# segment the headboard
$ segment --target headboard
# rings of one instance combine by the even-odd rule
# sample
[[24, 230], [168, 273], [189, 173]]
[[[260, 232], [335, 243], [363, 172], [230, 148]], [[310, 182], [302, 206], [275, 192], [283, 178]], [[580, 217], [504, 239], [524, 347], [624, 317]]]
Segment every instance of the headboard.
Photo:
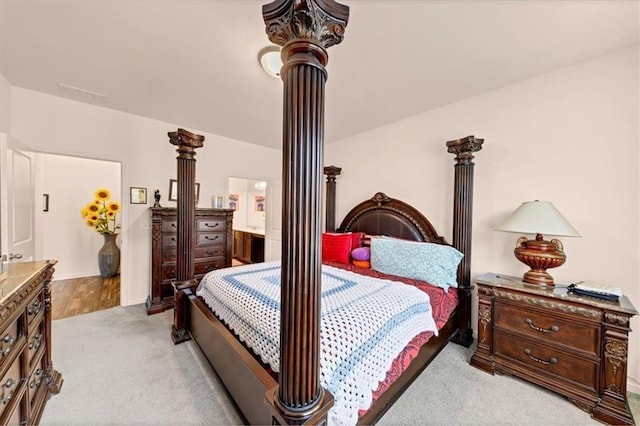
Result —
[[372, 198], [357, 205], [347, 214], [339, 227], [337, 232], [363, 232], [369, 235], [386, 235], [410, 240], [443, 244], [448, 244], [443, 237], [439, 236], [429, 221], [417, 210], [405, 202], [391, 198], [379, 191]]

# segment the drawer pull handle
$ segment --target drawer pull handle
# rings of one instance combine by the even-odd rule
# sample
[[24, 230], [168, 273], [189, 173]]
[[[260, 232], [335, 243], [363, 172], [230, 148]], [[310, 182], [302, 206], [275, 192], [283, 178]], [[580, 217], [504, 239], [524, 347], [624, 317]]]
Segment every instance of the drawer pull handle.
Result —
[[209, 236], [205, 235], [204, 237], [206, 240], [213, 241], [217, 240], [220, 237], [218, 236], [217, 235], [212, 238]]
[[531, 319], [527, 318], [526, 317], [525, 321], [531, 328], [539, 332], [548, 333], [552, 332], [556, 332], [560, 329], [556, 326], [554, 325], [550, 327], [552, 328], [546, 329], [542, 328], [535, 325]]
[[4, 385], [3, 386], [11, 390], [8, 395], [0, 400], [0, 403], [4, 404], [5, 405], [11, 401], [14, 389], [12, 389], [17, 383], [16, 381], [10, 378], [4, 383]]
[[15, 341], [15, 337], [9, 334], [6, 334], [4, 338], [1, 340], [9, 345], [0, 352], [0, 356], [3, 358], [7, 356], [11, 352], [12, 346]]
[[28, 347], [31, 351], [33, 349], [37, 349], [40, 347], [42, 336], [41, 334], [36, 334], [32, 337], [33, 341], [34, 342], [30, 342], [28, 346]]
[[177, 228], [176, 224], [175, 223], [171, 223], [171, 227], [173, 228]]
[[528, 356], [531, 360], [535, 361], [544, 365], [555, 364], [557, 363], [557, 359], [553, 357], [548, 360], [549, 361], [538, 358], [531, 354], [531, 350], [527, 348], [524, 351]]
[[38, 300], [34, 302], [32, 306], [30, 306], [28, 310], [28, 314], [31, 315], [38, 314], [40, 311], [40, 307], [41, 305], [40, 300]]
[[171, 241], [175, 241], [174, 242], [177, 240], [175, 239], [177, 238], [173, 237], [172, 236]]
[[219, 226], [219, 223], [215, 223], [212, 225], [208, 223], [205, 223], [205, 226], [211, 228], [215, 228]]

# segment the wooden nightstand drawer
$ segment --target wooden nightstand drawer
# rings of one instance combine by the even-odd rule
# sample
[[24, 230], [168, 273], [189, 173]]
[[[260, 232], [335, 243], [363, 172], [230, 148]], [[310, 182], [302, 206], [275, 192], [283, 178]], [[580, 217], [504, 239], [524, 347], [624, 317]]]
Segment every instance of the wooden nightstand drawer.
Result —
[[162, 229], [163, 233], [177, 233], [177, 221], [175, 220], [170, 220], [166, 221], [163, 221], [162, 225]]
[[162, 243], [163, 247], [176, 247], [177, 245], [177, 236], [174, 234], [170, 235], [166, 235], [162, 237]]
[[210, 246], [206, 246], [196, 247], [194, 252], [196, 261], [199, 259], [215, 257], [221, 257], [225, 255], [225, 246], [222, 244], [215, 244]]
[[197, 219], [197, 226], [196, 231], [221, 231], [225, 229], [225, 220], [221, 218], [209, 218], [207, 219]]
[[0, 380], [0, 415], [3, 415], [6, 408], [10, 406], [12, 401], [15, 400], [18, 393], [18, 389], [22, 381], [21, 371], [19, 362], [15, 362]]
[[534, 310], [501, 303], [495, 303], [494, 326], [501, 329], [510, 330], [530, 336], [534, 338], [581, 350], [594, 356], [599, 356], [600, 340], [600, 329], [599, 324], [585, 324], [574, 319], [570, 320], [558, 316], [543, 314]]
[[24, 330], [23, 325], [21, 328], [20, 324], [24, 324], [22, 315], [12, 321], [9, 325], [0, 335], [0, 370], [4, 370], [7, 361], [14, 358], [11, 355], [16, 349], [18, 345], [24, 338], [20, 339], [20, 329]]
[[520, 362], [530, 367], [585, 386], [590, 390], [597, 391], [598, 361], [590, 360], [553, 348], [520, 338], [495, 330], [494, 352], [495, 356], [504, 356]]
[[210, 232], [206, 233], [197, 233], [196, 246], [214, 244], [224, 243], [225, 238], [224, 233], [220, 232]]
[[195, 262], [195, 275], [205, 274], [213, 270], [221, 268], [225, 266], [225, 258], [218, 258], [220, 259], [215, 259], [211, 261], [201, 262]]
[[177, 272], [177, 266], [174, 262], [170, 264], [162, 265], [162, 279], [163, 281], [170, 280], [175, 280]]

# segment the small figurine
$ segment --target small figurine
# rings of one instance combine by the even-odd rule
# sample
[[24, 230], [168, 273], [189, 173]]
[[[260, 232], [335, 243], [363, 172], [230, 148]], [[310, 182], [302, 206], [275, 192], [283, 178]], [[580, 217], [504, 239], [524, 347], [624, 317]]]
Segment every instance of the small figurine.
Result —
[[153, 207], [161, 207], [160, 202], [161, 194], [160, 196], [160, 192], [157, 188], [154, 192], [154, 199], [155, 201]]

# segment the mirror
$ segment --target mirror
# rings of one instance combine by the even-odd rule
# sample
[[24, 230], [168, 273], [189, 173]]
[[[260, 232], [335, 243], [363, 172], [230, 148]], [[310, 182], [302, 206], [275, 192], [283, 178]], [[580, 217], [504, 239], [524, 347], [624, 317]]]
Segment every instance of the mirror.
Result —
[[233, 229], [257, 233], [264, 234], [265, 230], [266, 216], [266, 181], [245, 178], [229, 177], [226, 203], [225, 207], [235, 209], [233, 221]]
[[228, 182], [228, 189], [226, 201], [226, 207], [234, 209], [233, 226], [233, 265], [264, 262], [265, 254], [266, 202], [267, 204], [266, 193], [267, 182], [253, 179], [229, 177]]

